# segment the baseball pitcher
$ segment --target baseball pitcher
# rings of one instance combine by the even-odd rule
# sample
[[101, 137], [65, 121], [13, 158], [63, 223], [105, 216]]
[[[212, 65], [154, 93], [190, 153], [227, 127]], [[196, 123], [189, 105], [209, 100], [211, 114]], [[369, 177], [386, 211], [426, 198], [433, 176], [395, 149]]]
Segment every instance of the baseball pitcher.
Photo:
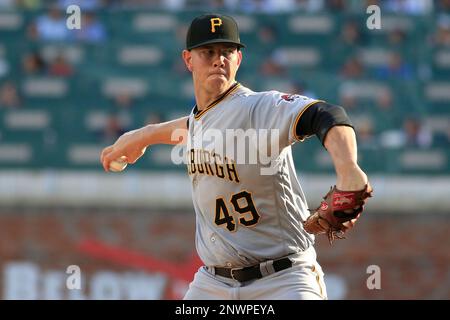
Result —
[[[209, 14], [195, 18], [189, 28], [182, 56], [188, 70], [192, 73], [196, 103], [189, 116], [168, 122], [144, 127], [124, 134], [115, 143], [102, 151], [101, 159], [104, 169], [108, 171], [113, 160], [123, 157], [127, 163], [135, 163], [144, 153], [148, 146], [160, 143], [169, 144], [183, 144], [185, 148], [185, 161], [192, 188], [192, 195], [196, 216], [196, 249], [204, 265], [198, 270], [184, 299], [327, 299], [322, 270], [315, 257], [314, 235], [326, 234], [330, 242], [343, 236], [355, 223], [362, 213], [366, 199], [371, 196], [372, 191], [366, 175], [357, 164], [357, 149], [355, 135], [351, 122], [342, 107], [299, 95], [282, 93], [277, 91], [255, 92], [236, 81], [236, 74], [242, 61], [244, 44], [240, 41], [237, 23], [229, 15]], [[317, 209], [310, 210], [296, 174], [290, 145], [313, 135], [317, 136], [331, 156], [337, 175], [337, 180]], [[173, 132], [185, 132], [174, 137]]]

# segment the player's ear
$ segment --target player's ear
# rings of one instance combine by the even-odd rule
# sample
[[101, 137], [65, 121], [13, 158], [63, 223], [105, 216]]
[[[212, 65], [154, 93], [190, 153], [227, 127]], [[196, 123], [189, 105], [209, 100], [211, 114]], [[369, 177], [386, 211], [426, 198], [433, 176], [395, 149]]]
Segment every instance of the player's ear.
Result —
[[183, 50], [182, 53], [182, 57], [185, 64], [187, 68], [191, 73], [192, 71], [192, 65], [191, 61], [192, 59], [191, 52], [187, 50]]
[[243, 51], [239, 50], [237, 52], [238, 56], [238, 60], [237, 65], [239, 67], [241, 63], [243, 57], [242, 52]]

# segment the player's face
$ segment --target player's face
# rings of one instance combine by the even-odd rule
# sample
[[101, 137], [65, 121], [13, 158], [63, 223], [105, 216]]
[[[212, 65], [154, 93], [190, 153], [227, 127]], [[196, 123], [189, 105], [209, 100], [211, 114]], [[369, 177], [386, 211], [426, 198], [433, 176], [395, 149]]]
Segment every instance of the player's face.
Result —
[[242, 59], [242, 54], [235, 45], [223, 43], [207, 45], [187, 51], [186, 49], [182, 54], [187, 67], [193, 74], [194, 86], [199, 86], [208, 92], [215, 94], [219, 94], [227, 90], [235, 81], [236, 74]]

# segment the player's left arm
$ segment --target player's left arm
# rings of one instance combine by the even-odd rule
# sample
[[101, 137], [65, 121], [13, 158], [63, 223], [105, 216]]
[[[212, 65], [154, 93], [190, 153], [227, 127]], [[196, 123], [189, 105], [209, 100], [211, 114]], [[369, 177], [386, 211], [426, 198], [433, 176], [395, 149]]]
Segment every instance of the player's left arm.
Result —
[[333, 161], [337, 176], [337, 181], [336, 186], [338, 190], [354, 191], [363, 189], [368, 182], [368, 177], [359, 166], [357, 162], [357, 145], [355, 132], [352, 124], [343, 107], [320, 101], [312, 105], [302, 114], [296, 127], [296, 133], [297, 137], [301, 138], [313, 135], [317, 136], [329, 153]]
[[321, 101], [314, 104], [304, 111], [295, 129], [297, 138], [316, 134], [331, 156], [337, 175], [337, 183], [328, 193], [318, 208], [312, 211], [311, 215], [303, 223], [303, 227], [308, 233], [317, 234], [326, 233], [330, 242], [337, 238], [342, 238], [342, 234], [354, 226], [362, 211], [367, 198], [372, 196], [372, 189], [368, 181], [367, 175], [362, 171], [357, 162], [357, 145], [355, 132], [349, 118], [342, 107], [329, 104]]
[[346, 126], [342, 126], [336, 125], [330, 129], [324, 142], [324, 146], [328, 151], [333, 161], [337, 176], [337, 181], [336, 186], [338, 190], [354, 191], [363, 189], [368, 182], [367, 176], [359, 166], [357, 162], [357, 149], [356, 136], [353, 128]]

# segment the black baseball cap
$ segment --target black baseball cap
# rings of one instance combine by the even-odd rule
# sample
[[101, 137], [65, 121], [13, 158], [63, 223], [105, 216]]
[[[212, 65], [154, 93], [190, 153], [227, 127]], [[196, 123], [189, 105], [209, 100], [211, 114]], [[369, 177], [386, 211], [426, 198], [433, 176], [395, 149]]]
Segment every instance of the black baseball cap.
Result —
[[236, 44], [238, 48], [245, 47], [240, 41], [238, 26], [235, 20], [230, 16], [218, 14], [205, 14], [195, 18], [191, 23], [186, 36], [186, 48], [190, 50], [204, 45], [216, 43], [231, 43]]

